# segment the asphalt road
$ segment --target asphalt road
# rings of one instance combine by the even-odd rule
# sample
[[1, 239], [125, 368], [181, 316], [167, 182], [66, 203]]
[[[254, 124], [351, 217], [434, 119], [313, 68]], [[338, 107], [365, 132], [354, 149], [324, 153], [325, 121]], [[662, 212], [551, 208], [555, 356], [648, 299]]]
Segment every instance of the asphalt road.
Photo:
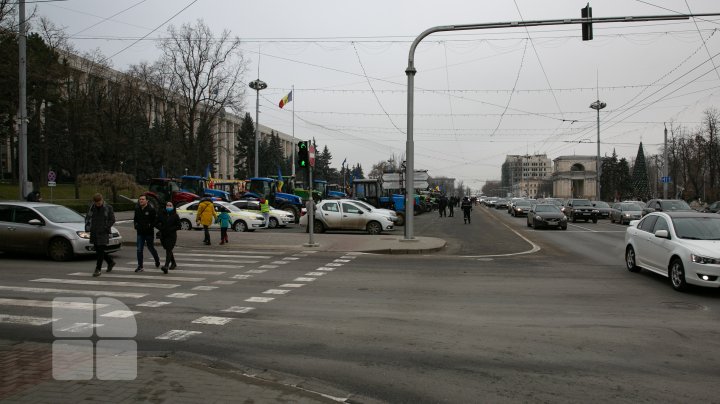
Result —
[[[720, 291], [699, 289], [683, 294], [673, 291], [664, 278], [645, 272], [632, 274], [623, 268], [623, 226], [603, 222], [570, 224], [568, 230], [537, 231], [526, 227], [524, 218], [512, 218], [505, 212], [476, 207], [472, 224], [464, 225], [461, 216], [441, 219], [433, 213], [416, 216], [416, 234], [448, 239], [447, 250], [428, 256], [396, 256], [290, 251], [240, 251], [220, 248], [182, 250], [178, 260], [182, 269], [162, 278], [160, 271], [149, 270], [134, 279], [134, 249], [124, 248], [118, 258], [117, 277], [90, 278], [93, 260], [54, 263], [35, 257], [0, 256], [1, 286], [130, 292], [143, 297], [117, 297], [136, 313], [138, 348], [145, 352], [168, 352], [198, 355], [269, 378], [362, 402], [420, 403], [425, 402], [717, 402], [720, 395]], [[0, 323], [2, 338], [52, 341], [51, 327]], [[49, 317], [49, 308], [1, 305], [0, 314]], [[50, 300], [60, 292], [34, 292], [0, 289], [1, 298]], [[145, 284], [140, 286], [62, 284], [40, 279], [130, 281]], [[217, 324], [193, 323], [207, 316], [216, 317]], [[192, 331], [178, 340], [172, 330]], [[170, 302], [158, 307], [146, 306], [146, 302]], [[147, 287], [151, 284], [178, 285], [171, 287]], [[175, 292], [194, 296], [167, 297]]]

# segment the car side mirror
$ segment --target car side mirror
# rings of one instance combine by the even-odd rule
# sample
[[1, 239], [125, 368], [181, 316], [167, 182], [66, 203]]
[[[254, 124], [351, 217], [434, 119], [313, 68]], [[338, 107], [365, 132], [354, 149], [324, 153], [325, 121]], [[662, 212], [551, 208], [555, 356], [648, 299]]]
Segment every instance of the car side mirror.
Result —
[[38, 219], [30, 219], [32, 220], [28, 221], [28, 224], [33, 225], [39, 226], [43, 225], [42, 221]]
[[658, 230], [654, 233], [655, 235], [655, 237], [661, 238], [670, 239], [670, 236], [668, 230]]

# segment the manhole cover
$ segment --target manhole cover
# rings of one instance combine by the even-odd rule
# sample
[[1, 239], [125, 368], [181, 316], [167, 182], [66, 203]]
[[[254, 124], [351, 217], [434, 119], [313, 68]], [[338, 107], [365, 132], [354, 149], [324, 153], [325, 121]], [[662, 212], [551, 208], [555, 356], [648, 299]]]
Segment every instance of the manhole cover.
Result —
[[662, 302], [661, 304], [667, 307], [672, 309], [689, 310], [705, 310], [706, 308], [705, 306], [697, 304], [684, 302]]

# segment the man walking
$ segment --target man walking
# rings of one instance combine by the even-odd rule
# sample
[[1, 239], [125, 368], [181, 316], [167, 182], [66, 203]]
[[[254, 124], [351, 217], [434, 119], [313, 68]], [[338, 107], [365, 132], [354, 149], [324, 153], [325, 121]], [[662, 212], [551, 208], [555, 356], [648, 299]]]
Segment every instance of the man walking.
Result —
[[134, 218], [134, 227], [137, 232], [136, 244], [137, 250], [137, 267], [135, 272], [143, 272], [143, 251], [146, 244], [155, 262], [156, 269], [160, 267], [160, 260], [157, 252], [154, 246], [154, 229], [157, 217], [155, 209], [149, 204], [146, 195], [141, 195], [138, 199], [138, 204], [135, 209]]
[[97, 259], [95, 269], [93, 275], [95, 277], [100, 276], [103, 260], [107, 262], [107, 273], [111, 272], [115, 264], [114, 260], [107, 254], [106, 250], [109, 243], [110, 237], [115, 220], [115, 216], [112, 206], [104, 203], [103, 197], [100, 193], [96, 193], [93, 197], [93, 203], [90, 208], [85, 217], [85, 231], [90, 233], [90, 243], [94, 245]]
[[471, 222], [470, 213], [472, 210], [472, 203], [467, 196], [464, 196], [461, 205], [462, 212], [463, 210], [464, 219], [464, 223], [467, 224]]

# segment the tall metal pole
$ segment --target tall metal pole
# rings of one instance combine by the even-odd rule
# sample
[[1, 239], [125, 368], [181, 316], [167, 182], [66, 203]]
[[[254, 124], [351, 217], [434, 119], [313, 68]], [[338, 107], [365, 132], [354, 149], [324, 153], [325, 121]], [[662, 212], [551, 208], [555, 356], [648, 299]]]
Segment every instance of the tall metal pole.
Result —
[[256, 113], [255, 128], [254, 151], [254, 177], [259, 177], [259, 90], [260, 89], [256, 88]]
[[601, 200], [601, 185], [600, 181], [601, 177], [601, 173], [600, 150], [600, 110], [598, 107], [597, 112], [597, 146], [596, 169], [596, 200], [599, 201]]
[[668, 199], [668, 188], [669, 184], [667, 181], [668, 173], [668, 169], [667, 144], [667, 135], [668, 133], [666, 125], [664, 131], [664, 139], [663, 162], [663, 199]]
[[29, 192], [27, 181], [28, 177], [27, 134], [27, 118], [26, 95], [26, 29], [25, 0], [20, 0], [19, 3], [19, 91], [19, 134], [18, 157], [18, 174], [20, 199], [24, 199]]
[[294, 92], [294, 84], [291, 90], [293, 97], [292, 122], [292, 139], [291, 156], [292, 154], [291, 161], [292, 159], [291, 165], [292, 175], [293, 181], [295, 176], [295, 160], [296, 146], [294, 128], [295, 128], [294, 121], [295, 123], [294, 116], [295, 118], [294, 110], [294, 106], [296, 102], [295, 97], [297, 96]]

